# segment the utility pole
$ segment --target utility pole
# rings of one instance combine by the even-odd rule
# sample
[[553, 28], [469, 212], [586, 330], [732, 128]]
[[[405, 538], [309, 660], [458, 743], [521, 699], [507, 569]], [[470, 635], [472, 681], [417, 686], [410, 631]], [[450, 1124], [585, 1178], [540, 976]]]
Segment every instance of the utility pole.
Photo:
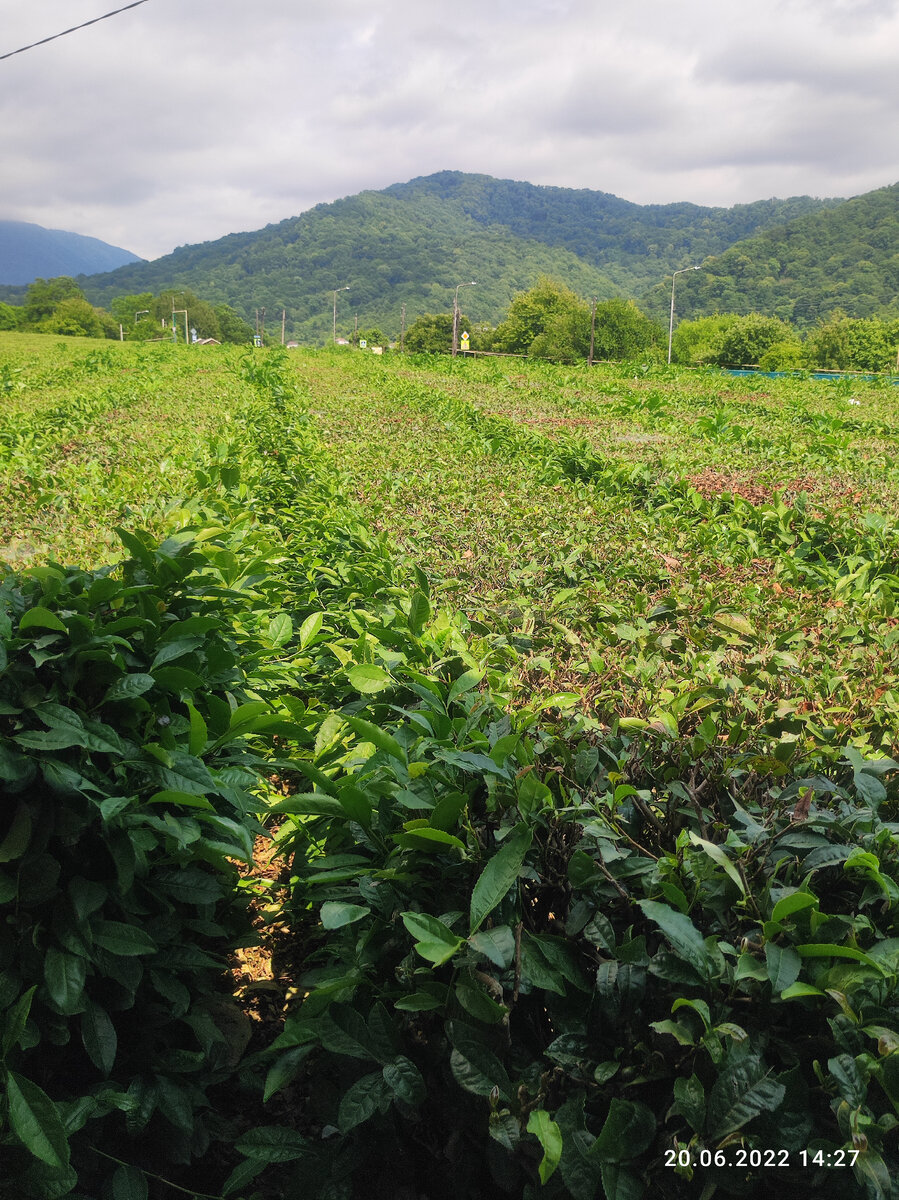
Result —
[[673, 272], [670, 308], [668, 347], [667, 363], [671, 365], [673, 332], [674, 310], [675, 282], [677, 274], [698, 270], [700, 266], [691, 266], [691, 267], [680, 269]]
[[453, 320], [452, 349], [452, 357], [456, 357], [458, 348], [458, 324], [460, 315], [458, 301], [458, 293], [460, 288], [466, 286], [476, 286], [478, 281], [471, 281], [457, 284], [454, 293]]
[[281, 337], [281, 345], [283, 346], [285, 343], [285, 335], [286, 313], [286, 309], [282, 307]]
[[190, 338], [188, 326], [188, 311], [186, 308], [182, 310], [176, 310], [173, 306], [172, 313], [172, 318], [173, 340], [177, 341], [175, 316], [183, 314], [185, 319], [185, 344], [190, 346]]
[[597, 300], [595, 295], [592, 301], [591, 324], [590, 345], [589, 349], [588, 366], [593, 366], [594, 350], [595, 323]]
[[345, 286], [334, 290], [333, 295], [333, 341], [335, 345], [337, 341], [336, 328], [337, 302], [337, 296], [339, 291], [349, 290], [350, 285]]
[[401, 353], [404, 353], [404, 341], [406, 318], [406, 307], [405, 303], [402, 305], [401, 316], [400, 350]]

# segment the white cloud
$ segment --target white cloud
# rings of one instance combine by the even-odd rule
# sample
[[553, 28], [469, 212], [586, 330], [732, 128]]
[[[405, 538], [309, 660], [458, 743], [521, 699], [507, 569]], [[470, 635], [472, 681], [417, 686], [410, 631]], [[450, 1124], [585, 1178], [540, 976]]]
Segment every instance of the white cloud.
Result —
[[[850, 195], [899, 180], [899, 119], [892, 56], [899, 30], [895, 0], [724, 0], [501, 0], [461, 0], [450, 9], [422, 0], [333, 0], [329, 6], [292, 7], [279, 0], [150, 1], [130, 11], [0, 63], [0, 151], [5, 176], [0, 215], [90, 234], [153, 257], [186, 242], [205, 240], [292, 216], [313, 204], [442, 169], [467, 170], [561, 186], [596, 188], [642, 203], [687, 200], [702, 204], [733, 204], [780, 194]], [[104, 0], [47, 0], [28, 6], [4, 1], [0, 54], [104, 12]]]

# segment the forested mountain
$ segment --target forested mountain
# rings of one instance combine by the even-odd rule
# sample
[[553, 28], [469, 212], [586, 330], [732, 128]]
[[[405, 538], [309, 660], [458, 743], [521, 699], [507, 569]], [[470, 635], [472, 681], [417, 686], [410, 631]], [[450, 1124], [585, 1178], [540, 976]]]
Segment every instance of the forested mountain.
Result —
[[112, 270], [124, 264], [141, 261], [133, 253], [95, 238], [59, 230], [48, 229], [32, 223], [0, 219], [0, 285], [25, 285], [40, 277], [45, 278], [85, 275]]
[[740, 240], [768, 228], [840, 204], [842, 200], [795, 197], [785, 200], [773, 199], [725, 208], [708, 208], [685, 202], [662, 205], [639, 205], [600, 191], [544, 186], [448, 171], [390, 186], [384, 192], [407, 200], [434, 197], [483, 226], [501, 226], [516, 236], [569, 250], [604, 271], [615, 284], [618, 292], [634, 298], [649, 290], [665, 275], [691, 261], [718, 254]]
[[[801, 328], [810, 326], [839, 308], [856, 318], [899, 315], [899, 183], [861, 195], [829, 209], [800, 217], [781, 227], [768, 229], [727, 249], [696, 272], [680, 275], [677, 281], [677, 317], [695, 318], [721, 312], [747, 313], [758, 312], [788, 320]], [[657, 313], [668, 306], [671, 282], [644, 298], [649, 309]]]
[[476, 279], [479, 285], [464, 292], [466, 309], [474, 318], [496, 322], [503, 316], [513, 295], [545, 273], [563, 278], [579, 293], [611, 297], [618, 289], [603, 273], [568, 250], [517, 237], [498, 225], [486, 227], [435, 198], [425, 197], [408, 201], [382, 192], [362, 192], [252, 233], [233, 234], [214, 242], [182, 247], [166, 257], [82, 281], [86, 294], [96, 303], [108, 303], [115, 294], [185, 286], [211, 302], [228, 302], [252, 322], [257, 309], [266, 309], [266, 321], [280, 323], [281, 308], [287, 308], [287, 331], [304, 340], [319, 340], [331, 334], [334, 288], [351, 288], [338, 296], [338, 333], [350, 333], [356, 315], [362, 328], [377, 324], [393, 333], [399, 331], [403, 303], [410, 321], [423, 312], [451, 309], [455, 284]]
[[461, 293], [471, 320], [496, 323], [505, 316], [512, 297], [544, 275], [554, 276], [583, 297], [641, 296], [674, 269], [721, 252], [741, 238], [800, 215], [834, 207], [840, 201], [800, 198], [762, 201], [729, 209], [680, 204], [644, 207], [601, 192], [547, 187], [455, 172], [441, 173], [339, 200], [255, 232], [230, 235], [217, 241], [183, 247], [151, 263], [139, 263], [81, 281], [91, 301], [108, 305], [115, 295], [187, 287], [212, 303], [229, 303], [251, 322], [263, 307], [268, 328], [280, 323], [281, 309], [287, 308], [287, 334], [314, 342], [331, 334], [334, 288], [351, 288], [338, 296], [338, 334], [349, 334], [356, 316], [361, 328], [378, 325], [391, 335], [398, 333], [404, 304], [408, 323], [423, 313], [448, 311], [456, 284], [474, 279], [478, 285]]

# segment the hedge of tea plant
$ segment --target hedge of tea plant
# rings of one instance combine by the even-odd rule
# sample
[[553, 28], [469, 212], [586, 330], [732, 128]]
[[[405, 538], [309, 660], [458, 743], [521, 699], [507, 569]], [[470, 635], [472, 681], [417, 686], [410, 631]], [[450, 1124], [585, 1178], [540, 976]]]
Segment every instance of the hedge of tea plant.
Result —
[[[765, 1156], [776, 1152], [794, 1194], [889, 1197], [898, 1164], [899, 1030], [895, 760], [846, 747], [826, 774], [760, 770], [757, 747], [729, 747], [713, 715], [681, 740], [669, 726], [607, 730], [586, 718], [552, 722], [534, 706], [509, 713], [492, 698], [515, 661], [433, 612], [425, 579], [397, 573], [389, 543], [366, 538], [332, 464], [307, 424], [289, 430], [282, 414], [276, 430], [285, 447], [266, 476], [267, 515], [297, 555], [283, 566], [300, 597], [314, 585], [326, 610], [305, 649], [308, 668], [296, 681], [307, 735], [284, 742], [277, 767], [295, 793], [274, 805], [282, 851], [290, 856], [292, 896], [282, 915], [303, 942], [306, 959], [281, 1038], [252, 1067], [264, 1067], [263, 1100], [302, 1096], [292, 1123], [258, 1124], [236, 1144], [245, 1157], [225, 1185], [225, 1195], [251, 1194], [254, 1185], [340, 1198], [418, 1190], [430, 1196], [479, 1195], [605, 1197], [749, 1195], [767, 1179]], [[305, 441], [301, 500], [290, 450]], [[313, 528], [319, 557], [314, 567], [298, 553]], [[276, 427], [256, 424], [266, 446]]]
[[[520, 668], [515, 645], [434, 604], [430, 582], [366, 524], [348, 482], [315, 430], [314, 392], [299, 395], [282, 357], [257, 354], [240, 367], [249, 398], [197, 477], [196, 498], [169, 513], [174, 533], [164, 544], [126, 532], [127, 564], [95, 575], [50, 566], [6, 581], [0, 697], [6, 823], [0, 845], [4, 939], [2, 1016], [6, 1093], [0, 1137], [15, 1195], [144, 1195], [162, 1163], [200, 1159], [223, 1196], [309, 1195], [328, 1200], [373, 1195], [671, 1198], [780, 1194], [891, 1198], [899, 1168], [899, 862], [894, 759], [834, 742], [811, 766], [730, 733], [722, 715], [710, 709], [679, 732], [668, 720], [611, 723], [562, 715], [551, 697], [523, 705], [509, 678]], [[259, 816], [276, 826], [290, 891], [279, 916], [301, 953], [282, 1030], [271, 1046], [240, 1063], [220, 1026], [225, 954], [248, 933], [237, 860], [247, 860]], [[247, 1109], [240, 1129], [222, 1132], [206, 1116], [223, 1081]], [[263, 782], [274, 771], [289, 794], [273, 803]]]

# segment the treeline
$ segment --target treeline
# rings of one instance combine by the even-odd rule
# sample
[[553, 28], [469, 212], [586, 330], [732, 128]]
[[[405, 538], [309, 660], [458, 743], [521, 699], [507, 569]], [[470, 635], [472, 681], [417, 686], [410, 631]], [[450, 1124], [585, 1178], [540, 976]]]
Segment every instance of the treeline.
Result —
[[[633, 301], [614, 298], [597, 303], [595, 309], [565, 286], [547, 277], [542, 277], [534, 287], [515, 296], [510, 304], [507, 316], [495, 327], [482, 323], [471, 324], [464, 315], [459, 315], [458, 330], [469, 333], [469, 348], [476, 351], [528, 355], [565, 363], [586, 359], [590, 353], [592, 332], [593, 357], [597, 359], [625, 359], [642, 355], [657, 357], [666, 331], [640, 311]], [[411, 352], [444, 352], [452, 346], [453, 317], [451, 313], [424, 314], [412, 324], [406, 334], [404, 348]]]
[[788, 321], [755, 313], [740, 315], [726, 313], [684, 321], [675, 330], [672, 343], [672, 360], [685, 365], [758, 366], [765, 370], [816, 369], [829, 370], [855, 370], [879, 372], [899, 369], [899, 319], [852, 318], [840, 310], [836, 310], [806, 331], [804, 336]]
[[[899, 319], [851, 318], [839, 309], [804, 332], [780, 318], [759, 314], [720, 313], [679, 323], [672, 338], [672, 361], [681, 365], [734, 367], [757, 366], [767, 370], [805, 369], [886, 371], [898, 369]], [[469, 333], [468, 350], [525, 355], [566, 363], [581, 361], [592, 355], [593, 359], [666, 361], [668, 328], [645, 314], [633, 301], [615, 298], [591, 305], [560, 283], [543, 277], [534, 288], [515, 296], [505, 319], [495, 327], [459, 316], [458, 331]], [[453, 313], [422, 315], [407, 331], [403, 347], [410, 352], [447, 353], [452, 347]]]
[[38, 278], [28, 287], [22, 305], [13, 305], [0, 302], [0, 329], [89, 337], [147, 341], [162, 338], [185, 339], [185, 310], [189, 336], [231, 343], [244, 344], [252, 340], [253, 330], [229, 305], [212, 305], [201, 299], [188, 289], [166, 290], [155, 296], [150, 292], [115, 297], [106, 309], [91, 304], [73, 278], [62, 276], [48, 280]]

